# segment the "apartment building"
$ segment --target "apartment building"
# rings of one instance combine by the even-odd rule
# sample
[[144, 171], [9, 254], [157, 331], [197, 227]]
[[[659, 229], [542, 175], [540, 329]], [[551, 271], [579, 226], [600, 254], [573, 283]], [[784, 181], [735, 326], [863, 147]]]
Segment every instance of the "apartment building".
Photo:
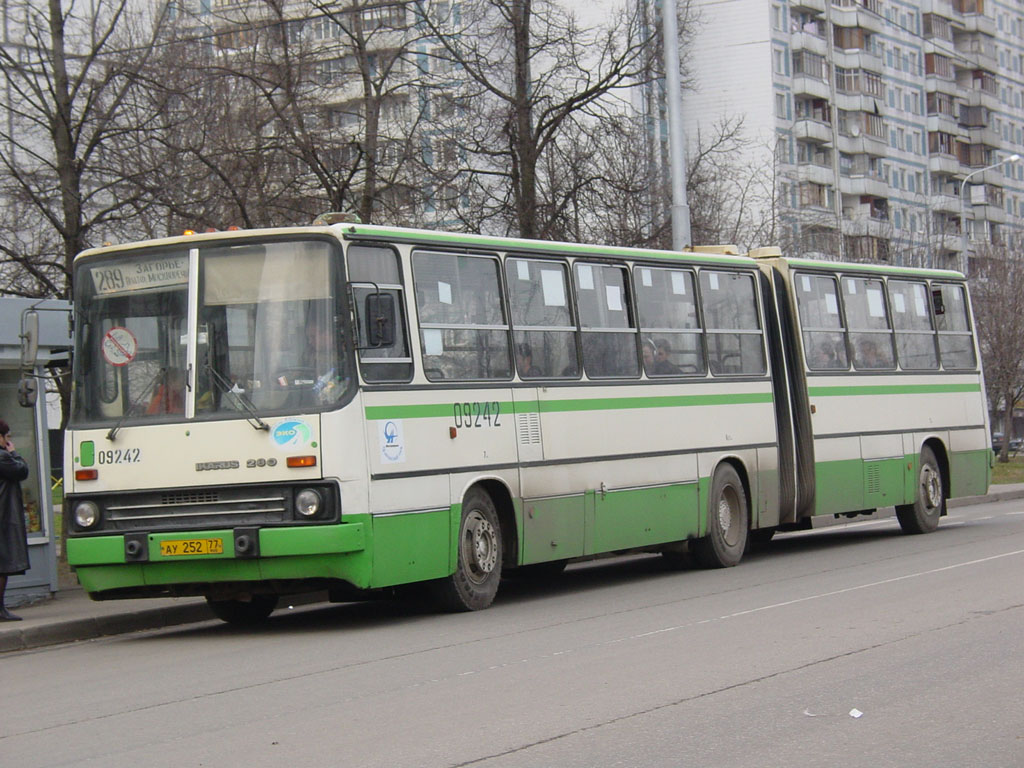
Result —
[[[723, 117], [742, 116], [751, 144], [745, 150], [744, 167], [769, 170], [776, 182], [773, 206], [780, 243], [823, 258], [894, 261], [898, 263], [966, 269], [969, 257], [986, 244], [1001, 245], [1024, 228], [1024, 162], [1003, 162], [1024, 150], [1024, 0], [692, 0], [700, 25], [688, 60], [694, 88], [683, 96], [688, 136], [693, 137]], [[966, 253], [961, 222], [966, 224]]]

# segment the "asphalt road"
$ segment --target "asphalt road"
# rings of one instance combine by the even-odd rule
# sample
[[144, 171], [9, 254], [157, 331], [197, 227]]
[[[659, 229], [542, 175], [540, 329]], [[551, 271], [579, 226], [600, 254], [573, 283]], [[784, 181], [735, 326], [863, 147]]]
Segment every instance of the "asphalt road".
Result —
[[493, 608], [476, 614], [434, 615], [407, 603], [382, 602], [279, 610], [264, 628], [243, 630], [212, 622], [0, 656], [0, 766], [380, 766], [388, 768], [566, 766], [1024, 766], [1024, 666], [1019, 658], [1024, 628], [1024, 500], [955, 508], [934, 535], [903, 536], [893, 518], [782, 536], [728, 571], [671, 570], [656, 556], [624, 558], [572, 567], [554, 583], [505, 584]]

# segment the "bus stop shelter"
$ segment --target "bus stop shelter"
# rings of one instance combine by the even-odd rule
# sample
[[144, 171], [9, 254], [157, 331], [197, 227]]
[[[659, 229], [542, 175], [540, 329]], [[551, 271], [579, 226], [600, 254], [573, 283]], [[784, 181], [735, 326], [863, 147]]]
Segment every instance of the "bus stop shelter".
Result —
[[39, 311], [39, 353], [34, 373], [41, 377], [48, 375], [48, 364], [67, 360], [71, 343], [69, 323], [70, 302], [4, 297], [0, 299], [0, 416], [8, 422], [18, 453], [24, 457], [30, 468], [30, 476], [22, 484], [31, 567], [25, 574], [9, 578], [6, 603], [11, 607], [49, 597], [58, 589], [57, 557], [60, 529], [55, 518], [52, 494], [49, 430], [58, 428], [60, 423], [48, 423], [46, 390], [54, 388], [39, 378], [39, 395], [34, 407], [21, 407], [18, 402], [18, 386], [21, 375], [21, 318], [24, 311], [33, 307]]

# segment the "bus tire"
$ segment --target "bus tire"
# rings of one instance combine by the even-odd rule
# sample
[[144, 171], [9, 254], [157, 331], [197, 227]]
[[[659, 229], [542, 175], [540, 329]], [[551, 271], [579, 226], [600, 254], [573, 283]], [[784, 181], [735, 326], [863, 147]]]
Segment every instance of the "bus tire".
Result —
[[227, 623], [237, 625], [250, 626], [261, 623], [267, 619], [276, 607], [279, 599], [277, 595], [254, 594], [250, 600], [224, 599], [214, 599], [207, 595], [206, 599], [207, 603], [216, 617]]
[[712, 479], [708, 510], [708, 530], [705, 536], [690, 543], [690, 552], [699, 565], [706, 568], [732, 567], [739, 563], [745, 551], [748, 535], [748, 508], [746, 494], [741, 480], [735, 468], [729, 464], [721, 464], [716, 470]]
[[909, 534], [919, 534], [932, 532], [937, 528], [939, 520], [946, 508], [942, 472], [931, 447], [925, 446], [921, 449], [919, 473], [914, 502], [910, 504], [896, 506], [897, 517], [903, 532]]
[[496, 508], [490, 496], [480, 488], [473, 488], [466, 495], [463, 501], [457, 548], [457, 562], [455, 572], [450, 576], [433, 583], [435, 599], [441, 608], [450, 611], [472, 611], [484, 609], [492, 603], [497, 592], [501, 576], [503, 547], [501, 528]]

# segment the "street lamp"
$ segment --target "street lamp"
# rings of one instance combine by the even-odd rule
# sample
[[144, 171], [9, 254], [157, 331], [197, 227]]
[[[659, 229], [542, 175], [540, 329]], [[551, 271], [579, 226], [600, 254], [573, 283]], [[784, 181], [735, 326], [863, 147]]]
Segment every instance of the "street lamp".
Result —
[[967, 174], [962, 181], [960, 187], [960, 208], [961, 250], [963, 261], [963, 273], [966, 275], [968, 271], [968, 244], [967, 221], [965, 197], [966, 185], [970, 178], [974, 176], [996, 168], [1006, 163], [1010, 163], [1015, 162], [1021, 159], [1020, 155], [1015, 153], [1001, 161], [992, 164], [983, 168], [978, 169]]

